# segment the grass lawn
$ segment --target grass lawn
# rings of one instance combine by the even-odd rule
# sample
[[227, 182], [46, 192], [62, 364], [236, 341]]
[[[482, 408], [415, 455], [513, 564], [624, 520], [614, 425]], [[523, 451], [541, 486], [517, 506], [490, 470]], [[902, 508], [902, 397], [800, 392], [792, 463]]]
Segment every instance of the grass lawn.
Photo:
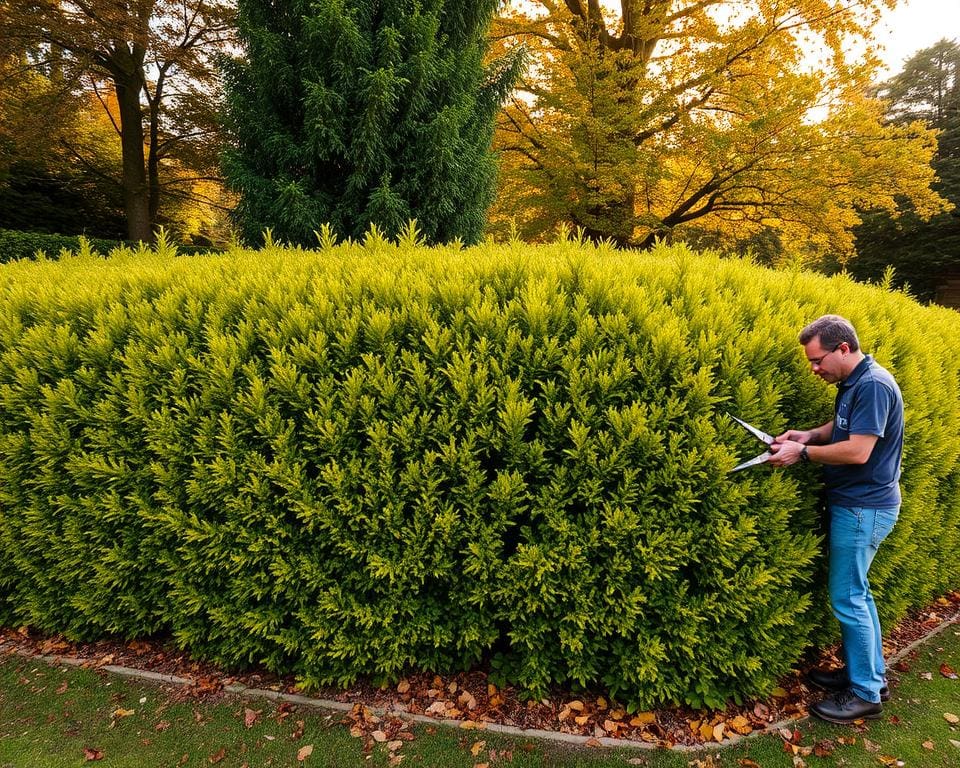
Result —
[[362, 739], [351, 736], [344, 714], [276, 704], [272, 702], [224, 697], [214, 701], [186, 700], [182, 691], [134, 681], [88, 669], [57, 667], [15, 656], [0, 658], [0, 768], [54, 768], [92, 763], [105, 766], [212, 766], [231, 767], [290, 766], [351, 768], [355, 766], [443, 766], [471, 768], [483, 764], [523, 768], [628, 766], [713, 768], [718, 767], [868, 766], [897, 765], [931, 768], [960, 766], [960, 726], [950, 723], [944, 714], [960, 715], [960, 682], [943, 674], [960, 668], [960, 625], [953, 625], [927, 641], [903, 667], [883, 719], [850, 728], [806, 720], [799, 724], [798, 755], [777, 734], [753, 738], [735, 746], [695, 752], [560, 747], [546, 742], [436, 726], [413, 725], [389, 749], [387, 743], [376, 743], [365, 755]]

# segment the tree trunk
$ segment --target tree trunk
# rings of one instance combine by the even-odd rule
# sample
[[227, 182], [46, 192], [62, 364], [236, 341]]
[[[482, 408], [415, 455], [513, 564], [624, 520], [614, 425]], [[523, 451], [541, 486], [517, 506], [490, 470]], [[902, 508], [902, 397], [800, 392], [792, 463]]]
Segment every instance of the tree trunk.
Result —
[[148, 162], [148, 179], [149, 199], [148, 210], [150, 223], [156, 223], [159, 210], [160, 198], [159, 159], [158, 122], [158, 116], [155, 111], [151, 109], [150, 132]]
[[140, 101], [140, 81], [133, 77], [115, 75], [114, 80], [120, 115], [122, 159], [122, 181], [128, 236], [129, 240], [151, 242], [153, 234], [149, 209], [149, 192], [145, 167], [144, 136], [142, 121], [142, 109]]
[[634, 223], [636, 219], [635, 208], [635, 193], [631, 190], [621, 199], [611, 199], [591, 205], [583, 212], [587, 215], [581, 217], [574, 213], [572, 217], [575, 225], [583, 227], [585, 236], [598, 243], [609, 238], [618, 248], [627, 248], [633, 246]]

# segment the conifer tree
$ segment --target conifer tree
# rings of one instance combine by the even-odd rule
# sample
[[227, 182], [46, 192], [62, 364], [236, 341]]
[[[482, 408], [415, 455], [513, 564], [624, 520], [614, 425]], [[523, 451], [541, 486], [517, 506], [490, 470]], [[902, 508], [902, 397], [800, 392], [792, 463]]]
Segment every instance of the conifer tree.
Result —
[[227, 124], [233, 138], [224, 160], [226, 177], [240, 198], [236, 214], [243, 238], [254, 243], [269, 226], [275, 238], [302, 244], [316, 243], [314, 232], [328, 222], [340, 236], [361, 237], [371, 223], [392, 237], [412, 218], [430, 243], [459, 238], [469, 242], [479, 239], [494, 190], [495, 166], [491, 143], [496, 113], [519, 68], [519, 56], [511, 54], [485, 65], [486, 34], [498, 0], [238, 0], [239, 32], [244, 54], [226, 63]]
[[943, 274], [960, 266], [960, 43], [944, 39], [932, 46], [919, 51], [906, 62], [902, 71], [880, 86], [878, 94], [888, 102], [888, 118], [894, 125], [907, 125], [917, 122], [938, 130], [937, 151], [930, 163], [938, 176], [932, 187], [954, 207], [931, 218], [919, 215], [908, 202], [904, 200], [905, 214], [896, 220], [884, 211], [870, 212], [856, 231], [856, 257], [845, 266], [852, 275], [860, 280], [881, 281], [888, 266], [894, 268], [893, 285], [897, 287], [907, 284], [915, 296], [922, 299], [933, 299]]

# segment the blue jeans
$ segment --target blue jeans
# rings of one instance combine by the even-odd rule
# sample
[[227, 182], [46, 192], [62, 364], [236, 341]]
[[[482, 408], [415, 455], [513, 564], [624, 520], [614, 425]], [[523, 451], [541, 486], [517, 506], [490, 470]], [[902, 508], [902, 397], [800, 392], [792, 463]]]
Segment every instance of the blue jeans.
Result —
[[862, 699], [876, 703], [880, 701], [879, 692], [885, 681], [885, 668], [880, 624], [867, 576], [871, 564], [880, 544], [892, 530], [898, 517], [899, 507], [879, 509], [830, 505], [829, 590], [833, 611], [840, 624], [844, 655], [852, 690]]

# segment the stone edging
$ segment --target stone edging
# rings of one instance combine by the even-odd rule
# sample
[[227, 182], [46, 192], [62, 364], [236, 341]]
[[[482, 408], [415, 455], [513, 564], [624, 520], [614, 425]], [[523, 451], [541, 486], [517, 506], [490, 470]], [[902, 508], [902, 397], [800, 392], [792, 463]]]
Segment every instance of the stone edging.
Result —
[[[604, 747], [638, 749], [665, 749], [660, 744], [643, 741], [605, 737], [597, 737], [539, 729], [527, 729], [490, 722], [465, 721], [410, 713], [403, 704], [386, 707], [367, 707], [371, 712], [379, 716], [392, 715], [418, 723], [473, 730], [580, 746], [598, 743]], [[91, 667], [132, 679], [187, 687], [195, 682], [187, 678], [116, 665], [94, 666], [90, 660], [70, 657], [40, 655], [10, 647], [10, 643], [0, 642], [0, 654], [16, 655], [55, 665], [78, 667]], [[322, 709], [345, 712], [353, 711], [354, 704], [263, 689], [252, 688], [235, 683], [223, 686], [223, 691], [248, 699], [259, 698]], [[771, 734], [809, 718], [805, 715], [784, 719], [745, 735], [733, 734], [720, 743], [708, 743], [693, 745], [673, 745], [670, 750], [681, 752], [691, 752], [726, 747], [763, 734]], [[926, 635], [910, 643], [888, 659], [888, 664], [892, 665], [903, 659], [916, 648], [960, 621], [960, 612], [943, 621]]]

